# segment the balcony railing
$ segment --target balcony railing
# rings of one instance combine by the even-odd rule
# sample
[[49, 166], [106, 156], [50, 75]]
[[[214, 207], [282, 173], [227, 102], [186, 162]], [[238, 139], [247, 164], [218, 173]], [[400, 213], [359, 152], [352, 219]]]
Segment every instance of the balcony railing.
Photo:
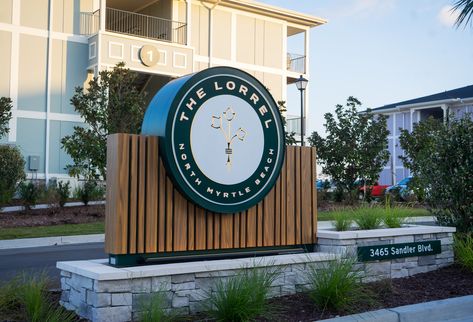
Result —
[[99, 10], [98, 10], [94, 12], [84, 12], [80, 13], [80, 33], [83, 35], [92, 35], [97, 33], [99, 29], [100, 21], [100, 17]]
[[[106, 14], [105, 29], [112, 32], [124, 34], [157, 40], [182, 44], [186, 44], [186, 31], [187, 27], [186, 23], [174, 21], [162, 18], [111, 8], [106, 8]], [[99, 29], [99, 11], [92, 13], [81, 13], [81, 34], [90, 35], [97, 33]]]
[[294, 131], [296, 135], [300, 135], [301, 131], [301, 121], [300, 117], [288, 117], [286, 120], [286, 131], [290, 133]]
[[287, 56], [287, 70], [299, 73], [305, 73], [305, 56], [303, 55], [288, 53]]

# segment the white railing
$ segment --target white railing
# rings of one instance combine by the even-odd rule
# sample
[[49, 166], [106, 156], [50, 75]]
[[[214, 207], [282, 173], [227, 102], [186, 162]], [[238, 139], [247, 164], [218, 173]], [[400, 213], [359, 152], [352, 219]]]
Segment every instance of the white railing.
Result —
[[[151, 39], [164, 41], [182, 44], [186, 44], [186, 31], [187, 27], [186, 23], [174, 21], [162, 18], [111, 8], [106, 8], [105, 29], [108, 31]], [[100, 15], [98, 10], [92, 13], [81, 13], [80, 18], [81, 34], [86, 35], [92, 35], [98, 32], [100, 23]]]
[[295, 72], [304, 74], [305, 72], [305, 56], [303, 55], [288, 53], [287, 56], [287, 70]]

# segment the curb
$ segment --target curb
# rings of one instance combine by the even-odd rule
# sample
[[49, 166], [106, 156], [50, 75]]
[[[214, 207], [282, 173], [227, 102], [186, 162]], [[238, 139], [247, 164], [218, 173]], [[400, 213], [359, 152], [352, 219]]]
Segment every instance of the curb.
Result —
[[[28, 238], [20, 239], [0, 240], [0, 250], [26, 248], [50, 246], [56, 246], [76, 244], [104, 242], [104, 234], [92, 234], [88, 235], [82, 235], [60, 236], [48, 237]], [[434, 223], [435, 217], [426, 216], [424, 217], [411, 217], [408, 221], [409, 223], [428, 222]], [[333, 221], [318, 221], [318, 229], [329, 229], [333, 227]], [[96, 204], [104, 203], [99, 201]]]
[[104, 234], [91, 234], [89, 235], [82, 235], [60, 236], [51, 237], [29, 238], [20, 239], [4, 240], [0, 240], [0, 250], [11, 249], [29, 248], [33, 247], [56, 246], [89, 243], [95, 243], [104, 242]]
[[[0, 209], [0, 213], [5, 213], [17, 211], [21, 211], [23, 210], [23, 206], [9, 206], [1, 208]], [[39, 204], [31, 207], [32, 210], [39, 209], [46, 209], [51, 208], [51, 206], [47, 204]], [[64, 205], [65, 207], [84, 206], [84, 203], [80, 202], [69, 202]], [[105, 204], [105, 201], [101, 200], [103, 201], [91, 201], [87, 204], [89, 205], [96, 205]]]
[[319, 321], [326, 322], [357, 322], [361, 321], [368, 322], [427, 322], [458, 321], [473, 321], [473, 295], [447, 299], [397, 307], [389, 309], [385, 309], [357, 314], [341, 317], [323, 320]]

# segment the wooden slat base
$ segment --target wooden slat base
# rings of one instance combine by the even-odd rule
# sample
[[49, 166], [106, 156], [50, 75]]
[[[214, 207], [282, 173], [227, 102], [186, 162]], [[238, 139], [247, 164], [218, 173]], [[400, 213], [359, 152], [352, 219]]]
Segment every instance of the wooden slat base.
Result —
[[242, 249], [249, 248], [315, 244], [317, 227], [315, 149], [308, 147], [300, 147], [288, 146], [282, 171], [274, 187], [260, 203], [245, 211], [232, 214], [213, 213], [203, 209], [184, 198], [175, 187], [166, 173], [159, 151], [159, 138], [127, 134], [113, 134], [108, 137], [107, 148], [107, 189], [105, 249], [107, 253], [116, 255], [185, 252], [225, 249]]

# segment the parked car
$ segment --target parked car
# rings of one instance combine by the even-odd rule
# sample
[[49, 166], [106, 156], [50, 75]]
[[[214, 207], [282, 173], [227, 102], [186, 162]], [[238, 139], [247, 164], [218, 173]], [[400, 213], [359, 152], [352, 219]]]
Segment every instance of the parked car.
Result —
[[412, 177], [406, 177], [400, 181], [396, 184], [388, 187], [385, 191], [385, 194], [391, 194], [398, 193], [400, 198], [405, 201], [409, 196], [413, 194], [413, 192], [410, 188], [409, 185], [410, 181], [411, 183]]
[[381, 185], [377, 182], [376, 182], [372, 185], [368, 185], [360, 184], [359, 188], [358, 189], [359, 199], [363, 199], [365, 195], [365, 188], [369, 190], [371, 193], [371, 197], [380, 197], [384, 196], [385, 190], [390, 186], [388, 185]]
[[336, 187], [335, 183], [333, 181], [331, 182], [328, 180], [323, 180], [319, 179], [317, 180], [316, 181], [316, 185], [317, 191], [321, 191], [326, 190], [324, 191], [330, 192], [334, 191]]

